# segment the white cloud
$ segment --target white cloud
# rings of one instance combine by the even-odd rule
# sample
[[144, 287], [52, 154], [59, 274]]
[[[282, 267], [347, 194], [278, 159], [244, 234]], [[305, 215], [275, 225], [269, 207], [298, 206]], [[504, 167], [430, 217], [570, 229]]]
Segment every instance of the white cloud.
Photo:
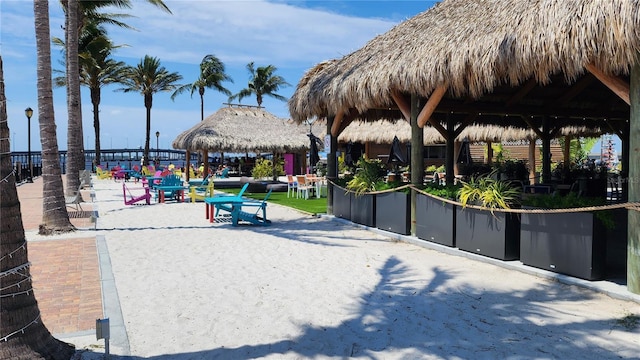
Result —
[[146, 54], [158, 57], [165, 61], [188, 63], [198, 63], [205, 54], [213, 53], [228, 65], [243, 65], [250, 61], [274, 63], [279, 66], [302, 65], [309, 66], [326, 59], [339, 57], [359, 48], [376, 34], [382, 33], [393, 26], [394, 22], [375, 19], [364, 19], [283, 4], [260, 1], [165, 1], [174, 14], [168, 14], [145, 3], [136, 3], [131, 13], [138, 17], [125, 21], [139, 30], [133, 37], [130, 30], [110, 30], [116, 44], [128, 44], [132, 46], [117, 52], [120, 56], [140, 58]]

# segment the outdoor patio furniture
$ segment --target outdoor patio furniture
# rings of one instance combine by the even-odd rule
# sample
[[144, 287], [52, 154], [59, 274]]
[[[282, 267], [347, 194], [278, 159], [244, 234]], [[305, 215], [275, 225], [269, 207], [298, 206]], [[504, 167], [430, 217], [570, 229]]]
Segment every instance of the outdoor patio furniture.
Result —
[[150, 201], [151, 197], [150, 190], [148, 186], [144, 186], [141, 188], [136, 188], [136, 190], [140, 190], [140, 189], [144, 190], [144, 194], [134, 194], [130, 191], [133, 189], [126, 186], [125, 182], [123, 182], [123, 196], [125, 205], [133, 205], [144, 200], [147, 205], [150, 205]]
[[81, 187], [79, 187], [78, 190], [74, 191], [73, 195], [67, 196], [65, 196], [65, 203], [67, 207], [72, 207], [77, 211], [83, 211], [83, 210], [80, 204], [82, 202], [82, 198], [80, 192]]
[[295, 193], [297, 198], [297, 187], [298, 183], [297, 183], [292, 175], [287, 175], [287, 186], [288, 184], [287, 191], [287, 198], [291, 197], [289, 196], [291, 195], [292, 197], [295, 191]]

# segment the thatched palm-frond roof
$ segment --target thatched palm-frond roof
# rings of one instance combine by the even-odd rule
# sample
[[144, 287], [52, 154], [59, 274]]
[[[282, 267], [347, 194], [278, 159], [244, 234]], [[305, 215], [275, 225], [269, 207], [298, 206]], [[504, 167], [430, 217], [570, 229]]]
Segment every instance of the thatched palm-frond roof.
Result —
[[[389, 120], [367, 121], [356, 121], [347, 126], [338, 138], [338, 142], [358, 142], [362, 143], [369, 142], [384, 144], [390, 144], [396, 135], [401, 142], [411, 142], [411, 127], [408, 122], [401, 119], [394, 121]], [[460, 141], [466, 139], [472, 142], [501, 142], [536, 139], [538, 135], [532, 130], [519, 127], [490, 125], [471, 125], [463, 129], [456, 139]], [[595, 129], [582, 126], [570, 126], [561, 128], [557, 136], [597, 136], [601, 135], [599, 128]], [[423, 139], [424, 145], [437, 144], [442, 144], [446, 141], [437, 130], [430, 126], [424, 126], [423, 131]]]
[[308, 150], [310, 143], [305, 126], [296, 124], [289, 120], [277, 117], [262, 108], [254, 107], [237, 107], [223, 107], [194, 126], [178, 135], [171, 145], [177, 149], [201, 150], [231, 152], [292, 152]]
[[[298, 104], [289, 110], [294, 120], [299, 121], [309, 117], [345, 113], [364, 117], [368, 111], [395, 108], [391, 93], [415, 94], [427, 99], [438, 86], [447, 85], [445, 98], [437, 108], [441, 112], [462, 111], [472, 113], [544, 116], [607, 117], [611, 118], [628, 116], [628, 106], [597, 80], [587, 84], [593, 77], [586, 69], [591, 65], [604, 73], [626, 77], [640, 47], [640, 0], [588, 0], [576, 1], [554, 0], [445, 0], [430, 9], [398, 25], [386, 33], [373, 39], [362, 48], [327, 66], [304, 86], [297, 89], [291, 100], [298, 101], [298, 90], [310, 103], [304, 106]], [[571, 91], [573, 85], [584, 86], [584, 91]], [[451, 101], [459, 98], [467, 103]]]

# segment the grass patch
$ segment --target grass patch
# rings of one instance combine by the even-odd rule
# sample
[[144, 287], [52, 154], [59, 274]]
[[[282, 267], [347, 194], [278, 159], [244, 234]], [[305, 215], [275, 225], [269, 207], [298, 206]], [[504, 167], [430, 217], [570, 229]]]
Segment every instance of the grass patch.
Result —
[[[287, 192], [272, 192], [267, 202], [289, 207], [311, 214], [326, 214], [327, 201], [327, 197], [316, 198], [311, 196], [308, 200], [303, 198], [297, 198], [294, 196], [287, 198]], [[242, 196], [258, 200], [263, 200], [266, 194], [267, 193], [255, 193], [245, 192]], [[230, 189], [223, 189], [219, 190], [235, 195], [238, 194], [241, 188], [232, 188]]]

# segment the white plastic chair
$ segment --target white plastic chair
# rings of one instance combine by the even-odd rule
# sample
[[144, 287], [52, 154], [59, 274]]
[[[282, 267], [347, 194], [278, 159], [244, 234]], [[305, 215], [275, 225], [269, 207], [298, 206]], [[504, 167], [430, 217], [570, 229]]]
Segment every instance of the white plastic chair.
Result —
[[287, 175], [287, 180], [288, 186], [287, 193], [287, 197], [293, 196], [294, 192], [296, 195], [297, 198], [298, 196], [298, 184], [292, 175]]
[[298, 175], [296, 176], [297, 184], [297, 191], [298, 197], [304, 196], [305, 199], [309, 199], [309, 194], [311, 187], [312, 186], [308, 183], [305, 175]]

